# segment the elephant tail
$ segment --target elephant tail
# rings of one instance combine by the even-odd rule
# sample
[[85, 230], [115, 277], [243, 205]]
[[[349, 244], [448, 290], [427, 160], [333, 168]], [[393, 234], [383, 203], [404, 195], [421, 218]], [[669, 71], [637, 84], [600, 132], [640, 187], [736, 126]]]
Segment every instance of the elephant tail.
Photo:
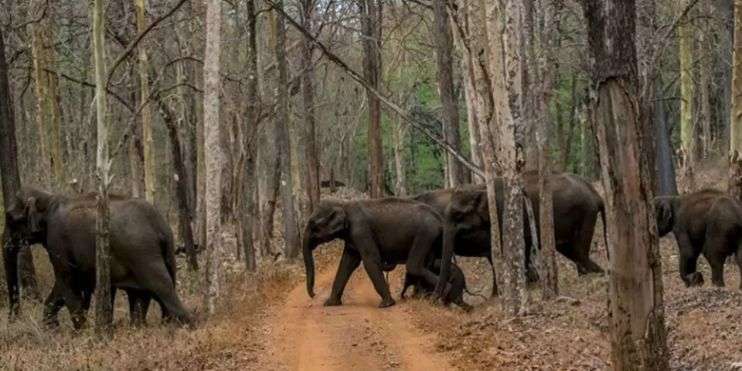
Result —
[[606, 212], [604, 203], [601, 199], [598, 206], [599, 215], [600, 214], [603, 227], [604, 243], [605, 243], [606, 255], [606, 256], [609, 262], [610, 260], [610, 255], [608, 239], [607, 233]]

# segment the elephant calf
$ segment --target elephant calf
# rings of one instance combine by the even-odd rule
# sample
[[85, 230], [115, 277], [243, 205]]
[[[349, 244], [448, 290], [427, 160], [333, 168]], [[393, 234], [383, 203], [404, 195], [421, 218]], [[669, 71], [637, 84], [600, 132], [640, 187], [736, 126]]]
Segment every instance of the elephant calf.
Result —
[[[674, 233], [679, 250], [679, 269], [681, 278], [687, 286], [703, 285], [703, 275], [696, 271], [697, 258], [702, 253], [710, 265], [712, 272], [712, 283], [717, 286], [724, 286], [724, 263], [727, 257], [736, 254], [736, 260], [742, 278], [742, 205], [723, 192], [715, 190], [704, 190], [680, 196], [670, 196], [656, 197], [654, 201], [659, 235], [664, 236], [670, 232]], [[739, 287], [742, 289], [742, 279]]]
[[[450, 274], [447, 280], [450, 285], [450, 289], [443, 297], [443, 302], [446, 306], [451, 303], [455, 304], [466, 311], [471, 311], [473, 307], [464, 301], [463, 296], [466, 286], [465, 276], [462, 270], [455, 264], [451, 262], [450, 269]], [[405, 298], [406, 291], [411, 286], [415, 286], [415, 295], [422, 294], [432, 294], [436, 288], [430, 285], [425, 281], [406, 273], [403, 288], [400, 294], [400, 298]], [[431, 266], [438, 275], [441, 268], [441, 259], [436, 259]]]
[[429, 206], [415, 201], [393, 198], [380, 199], [342, 202], [325, 200], [320, 203], [307, 222], [304, 233], [303, 250], [307, 281], [307, 290], [310, 297], [314, 297], [314, 262], [312, 251], [320, 244], [337, 239], [343, 240], [345, 245], [339, 267], [335, 278], [330, 296], [325, 303], [326, 306], [340, 305], [343, 292], [348, 280], [353, 272], [362, 262], [376, 290], [383, 300], [379, 307], [387, 307], [395, 304], [383, 275], [382, 268], [389, 264], [405, 263], [408, 272], [431, 285], [437, 285], [437, 275], [429, 270], [425, 265], [426, 260], [431, 252], [437, 250], [439, 254], [442, 230], [440, 216]]

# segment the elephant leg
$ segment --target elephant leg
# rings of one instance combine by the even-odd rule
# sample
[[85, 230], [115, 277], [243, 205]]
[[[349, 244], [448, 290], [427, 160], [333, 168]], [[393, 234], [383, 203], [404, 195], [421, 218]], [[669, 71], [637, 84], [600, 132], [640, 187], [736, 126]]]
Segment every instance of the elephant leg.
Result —
[[395, 302], [391, 295], [388, 285], [381, 269], [382, 263], [378, 248], [374, 242], [368, 238], [364, 238], [360, 243], [356, 244], [361, 256], [364, 267], [375, 289], [383, 301], [379, 305], [380, 309], [391, 306], [395, 304]]
[[586, 217], [583, 222], [573, 241], [571, 248], [573, 250], [571, 259], [577, 264], [578, 274], [600, 273], [604, 273], [604, 270], [590, 258], [590, 253], [597, 217], [596, 219], [597, 214], [590, 217]]
[[139, 290], [129, 289], [126, 291], [129, 303], [130, 315], [130, 322], [132, 326], [140, 327], [146, 324], [146, 317], [149, 304], [151, 300], [150, 295]]
[[413, 277], [410, 276], [409, 273], [405, 273], [403, 288], [400, 294], [400, 298], [405, 300], [405, 296], [407, 291], [409, 287], [413, 285], [412, 280], [413, 282]]
[[186, 309], [177, 295], [175, 284], [166, 268], [163, 264], [147, 271], [141, 270], [135, 272], [137, 280], [145, 295], [154, 297], [168, 312], [172, 314], [171, 319], [183, 324], [190, 325], [193, 323], [193, 319]]
[[59, 327], [58, 314], [64, 304], [64, 300], [61, 293], [61, 290], [56, 282], [51, 292], [45, 301], [44, 306], [43, 319], [43, 323], [48, 327], [54, 328]]
[[[433, 245], [434, 239], [424, 234], [420, 234], [414, 239], [413, 246], [408, 255], [408, 259], [406, 264], [407, 272], [418, 279], [418, 288], [426, 284], [431, 287], [436, 288], [439, 282], [439, 276], [429, 269], [426, 263], [431, 246]], [[441, 284], [443, 288], [440, 298], [445, 298], [450, 291], [451, 285], [447, 282]]]
[[497, 282], [497, 276], [494, 263], [492, 260], [492, 258], [491, 254], [486, 257], [491, 267], [492, 277], [492, 285], [491, 298], [498, 297], [499, 293]]
[[353, 272], [357, 269], [361, 261], [361, 255], [356, 251], [347, 247], [342, 250], [343, 251], [336, 275], [335, 276], [330, 296], [324, 303], [325, 306], [337, 306], [342, 304], [341, 300], [345, 287]]
[[73, 286], [69, 279], [65, 279], [60, 284], [60, 293], [64, 300], [65, 305], [70, 313], [71, 318], [73, 323], [73, 327], [77, 330], [82, 329], [86, 322], [85, 309], [86, 303], [89, 308], [89, 299], [87, 299], [86, 294], [82, 291]]
[[690, 240], [690, 239], [685, 232], [675, 233], [677, 242], [679, 249], [679, 271], [681, 278], [688, 287], [693, 286], [699, 286], [703, 285], [703, 277], [701, 273], [696, 271], [697, 260], [700, 254], [700, 249], [694, 249]]

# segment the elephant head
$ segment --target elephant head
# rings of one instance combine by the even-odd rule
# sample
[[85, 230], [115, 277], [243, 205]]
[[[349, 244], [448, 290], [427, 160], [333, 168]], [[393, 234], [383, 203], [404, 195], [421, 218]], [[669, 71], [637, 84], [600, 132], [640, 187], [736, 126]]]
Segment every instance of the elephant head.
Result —
[[442, 263], [439, 278], [439, 283], [436, 288], [436, 294], [442, 297], [447, 280], [455, 245], [456, 238], [459, 233], [480, 230], [489, 231], [490, 227], [490, 219], [487, 195], [485, 190], [458, 190], [453, 193], [449, 204], [446, 209], [444, 217]]
[[672, 231], [674, 226], [675, 220], [674, 222], [675, 217], [676, 207], [678, 200], [678, 196], [662, 196], [658, 197], [655, 197], [654, 202], [658, 232], [660, 237], [664, 236]]
[[312, 252], [318, 245], [339, 238], [343, 238], [348, 228], [348, 224], [347, 215], [344, 206], [341, 202], [331, 201], [322, 201], [307, 221], [303, 236], [303, 255], [305, 266], [307, 282], [307, 291], [310, 297], [314, 297], [314, 280], [315, 270]]
[[18, 301], [19, 293], [17, 264], [19, 249], [29, 244], [43, 243], [45, 239], [47, 215], [52, 203], [52, 194], [30, 188], [23, 188], [12, 201], [5, 214], [5, 228], [3, 239], [4, 264], [6, 275], [11, 317], [18, 313]]

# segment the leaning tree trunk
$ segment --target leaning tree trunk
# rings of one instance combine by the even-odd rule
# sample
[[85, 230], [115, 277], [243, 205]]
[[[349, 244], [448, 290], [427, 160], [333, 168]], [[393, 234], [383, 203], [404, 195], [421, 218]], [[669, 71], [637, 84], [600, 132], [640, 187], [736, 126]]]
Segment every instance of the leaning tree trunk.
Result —
[[584, 13], [587, 20], [589, 45], [593, 58], [593, 82], [597, 88], [593, 111], [601, 156], [602, 180], [607, 203], [607, 218], [610, 256], [609, 299], [611, 326], [612, 364], [614, 370], [669, 370], [664, 317], [662, 278], [658, 239], [652, 200], [653, 152], [644, 150], [645, 138], [654, 134], [650, 119], [642, 122], [640, 104], [648, 104], [638, 100], [641, 91], [638, 81], [635, 36], [636, 7], [633, 0], [583, 0]]
[[730, 193], [738, 200], [742, 200], [742, 0], [735, 0], [734, 7], [734, 42], [733, 63], [732, 98], [730, 137], [730, 149], [729, 160], [730, 164], [728, 188]]
[[[275, 119], [275, 138], [279, 153], [280, 173], [280, 188], [283, 216], [285, 248], [285, 254], [288, 259], [293, 259], [298, 256], [300, 245], [299, 235], [294, 198], [290, 140], [288, 129], [289, 116], [288, 65], [286, 50], [286, 35], [285, 22], [283, 16], [278, 16], [275, 25], [275, 55], [278, 71], [276, 105], [277, 113]], [[276, 7], [283, 9], [283, 1], [276, 1]]]
[[205, 168], [206, 172], [205, 187], [206, 235], [206, 263], [205, 276], [206, 287], [205, 304], [210, 315], [216, 312], [216, 302], [220, 294], [222, 275], [222, 253], [224, 248], [221, 234], [222, 168], [224, 160], [223, 150], [220, 139], [221, 132], [220, 111], [220, 64], [221, 42], [221, 2], [210, 0], [207, 4], [206, 17], [206, 43], [204, 63], [204, 112]]
[[105, 49], [104, 0], [94, 0], [92, 11], [92, 35], [95, 67], [97, 138], [97, 177], [98, 185], [96, 231], [96, 274], [95, 327], [97, 335], [104, 338], [110, 338], [113, 334], [112, 320], [113, 316], [111, 285], [110, 219], [109, 200], [108, 193], [110, 181], [109, 137], [108, 133], [107, 108], [107, 96], [105, 91], [107, 70], [106, 65]]

